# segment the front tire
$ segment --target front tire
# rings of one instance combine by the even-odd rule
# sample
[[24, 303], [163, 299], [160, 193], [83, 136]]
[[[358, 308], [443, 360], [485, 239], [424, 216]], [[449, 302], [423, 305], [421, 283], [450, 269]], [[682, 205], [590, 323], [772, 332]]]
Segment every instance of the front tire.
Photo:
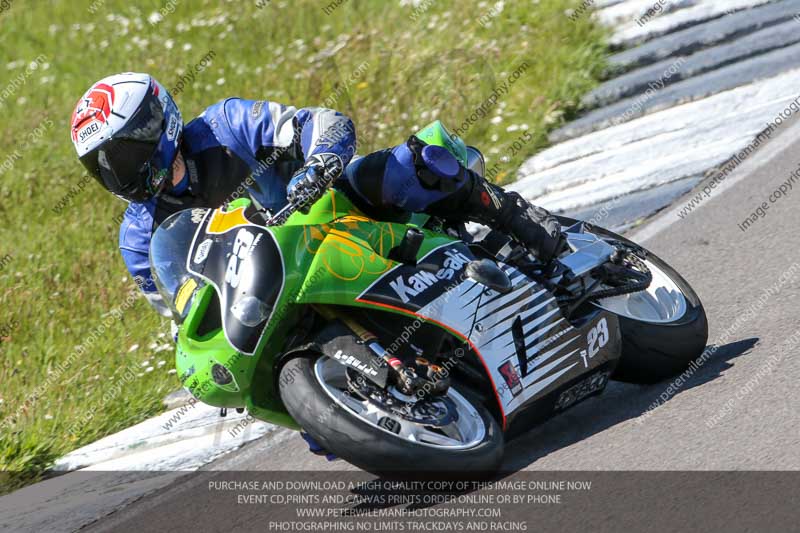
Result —
[[483, 434], [476, 433], [475, 441], [462, 448], [434, 445], [422, 442], [412, 442], [372, 423], [330, 392], [330, 384], [321, 379], [320, 368], [328, 363], [345, 369], [339, 363], [320, 355], [308, 353], [290, 360], [281, 368], [280, 393], [287, 410], [302, 427], [324, 448], [341, 458], [367, 471], [383, 476], [441, 474], [456, 474], [460, 476], [483, 476], [495, 472], [499, 467], [502, 459], [504, 440], [500, 426], [483, 405], [471, 399], [467, 400], [474, 410], [475, 422], [483, 425]]

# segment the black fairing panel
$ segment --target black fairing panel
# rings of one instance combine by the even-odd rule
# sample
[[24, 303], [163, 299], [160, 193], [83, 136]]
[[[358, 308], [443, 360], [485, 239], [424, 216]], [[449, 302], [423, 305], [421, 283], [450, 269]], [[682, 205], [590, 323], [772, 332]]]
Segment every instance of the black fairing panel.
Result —
[[[187, 268], [194, 274], [206, 280], [214, 286], [219, 296], [224, 332], [229, 343], [239, 352], [249, 355], [254, 353], [272, 315], [284, 284], [284, 268], [280, 250], [271, 233], [265, 228], [254, 225], [239, 225], [220, 233], [209, 233], [207, 220], [196, 237], [187, 261]], [[251, 307], [258, 310], [256, 316], [264, 319], [248, 320], [246, 325], [230, 311], [233, 305], [242, 306], [242, 302], [249, 302]]]
[[452, 242], [434, 249], [421, 258], [415, 266], [401, 264], [394, 268], [371, 285], [358, 298], [416, 312], [426, 306], [460, 283], [464, 279], [466, 266], [475, 258], [467, 246], [460, 242]]
[[[621, 336], [618, 316], [601, 309], [594, 309], [572, 325], [581, 340], [580, 349], [581, 355], [587, 355], [586, 366], [582, 364], [564, 375], [535, 397], [527, 401], [507, 417], [506, 438], [512, 438], [528, 430], [535, 425], [542, 423], [559, 413], [604, 390], [619, 361], [621, 353]], [[587, 353], [588, 349], [585, 341], [590, 331], [602, 321], [606, 321], [609, 341], [590, 358]]]

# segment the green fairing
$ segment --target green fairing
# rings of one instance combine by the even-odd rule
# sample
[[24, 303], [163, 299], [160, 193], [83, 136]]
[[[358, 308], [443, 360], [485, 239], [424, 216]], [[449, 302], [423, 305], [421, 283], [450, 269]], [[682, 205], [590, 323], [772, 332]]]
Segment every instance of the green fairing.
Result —
[[[341, 192], [331, 191], [314, 205], [308, 214], [294, 213], [284, 225], [269, 228], [281, 250], [284, 262], [285, 282], [269, 323], [253, 356], [240, 354], [227, 343], [222, 328], [200, 337], [196, 332], [208, 307], [213, 301], [214, 288], [209, 285], [201, 287], [193, 299], [190, 310], [179, 331], [176, 364], [178, 374], [183, 384], [198, 400], [213, 406], [233, 408], [246, 407], [253, 417], [290, 428], [299, 429], [280, 401], [274, 374], [275, 361], [304, 306], [311, 304], [330, 304], [374, 308], [375, 304], [357, 301], [357, 297], [370, 285], [398, 264], [388, 258], [390, 250], [400, 243], [407, 229], [416, 224], [400, 224], [371, 220], [358, 211]], [[424, 229], [425, 236], [419, 257], [454, 239]], [[223, 387], [213, 381], [211, 371], [215, 363], [224, 366], [233, 376], [233, 382]], [[424, 223], [425, 218], [416, 218], [415, 222]], [[382, 311], [401, 312], [380, 307]]]

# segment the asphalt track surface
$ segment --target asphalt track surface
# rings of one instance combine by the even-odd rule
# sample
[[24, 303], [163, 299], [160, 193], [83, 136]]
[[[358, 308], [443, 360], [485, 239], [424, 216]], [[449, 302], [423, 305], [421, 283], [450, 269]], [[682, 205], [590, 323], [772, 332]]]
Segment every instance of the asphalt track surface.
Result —
[[[662, 471], [709, 470], [798, 470], [800, 464], [800, 407], [797, 384], [800, 380], [800, 362], [795, 355], [800, 345], [798, 310], [800, 299], [800, 179], [784, 197], [771, 204], [768, 197], [800, 167], [800, 122], [793, 122], [747, 160], [689, 214], [681, 219], [676, 213], [698, 189], [630, 235], [677, 268], [695, 288], [704, 303], [709, 319], [709, 345], [717, 348], [694, 373], [678, 385], [668, 381], [649, 386], [610, 383], [604, 395], [585, 402], [508, 444], [504, 467], [512, 473], [519, 471], [655, 470]], [[341, 461], [330, 463], [309, 453], [298, 434], [283, 430], [273, 437], [255, 442], [207, 466], [204, 470], [229, 471], [340, 471], [355, 468]], [[161, 510], [169, 509], [170, 516], [162, 521], [165, 527], [183, 523], [181, 500], [194, 483], [183, 479], [93, 523], [87, 531], [133, 531]], [[230, 516], [209, 509], [192, 530], [223, 531], [230, 527]], [[765, 200], [769, 205], [765, 215], [743, 232], [738, 225]]]

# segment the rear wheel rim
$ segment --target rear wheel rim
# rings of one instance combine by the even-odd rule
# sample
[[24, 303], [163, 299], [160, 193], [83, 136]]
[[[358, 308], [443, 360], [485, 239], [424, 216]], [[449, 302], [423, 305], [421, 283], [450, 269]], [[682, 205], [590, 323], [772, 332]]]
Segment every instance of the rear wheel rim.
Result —
[[[455, 451], [473, 448], [482, 442], [486, 434], [486, 423], [478, 411], [466, 398], [451, 387], [446, 395], [455, 404], [458, 414], [457, 419], [442, 428], [432, 428], [403, 419], [368, 402], [347, 391], [345, 366], [323, 355], [314, 364], [315, 377], [326, 393], [334, 402], [353, 416], [377, 429], [411, 444], [431, 447], [444, 450]], [[387, 417], [401, 425], [398, 434], [378, 425], [378, 420]]]
[[620, 316], [641, 322], [656, 324], [663, 324], [677, 321], [685, 315], [688, 309], [687, 300], [677, 281], [672, 278], [669, 274], [650, 259], [645, 259], [644, 262], [654, 277], [648, 289], [624, 295], [601, 299], [593, 302], [594, 305]]

